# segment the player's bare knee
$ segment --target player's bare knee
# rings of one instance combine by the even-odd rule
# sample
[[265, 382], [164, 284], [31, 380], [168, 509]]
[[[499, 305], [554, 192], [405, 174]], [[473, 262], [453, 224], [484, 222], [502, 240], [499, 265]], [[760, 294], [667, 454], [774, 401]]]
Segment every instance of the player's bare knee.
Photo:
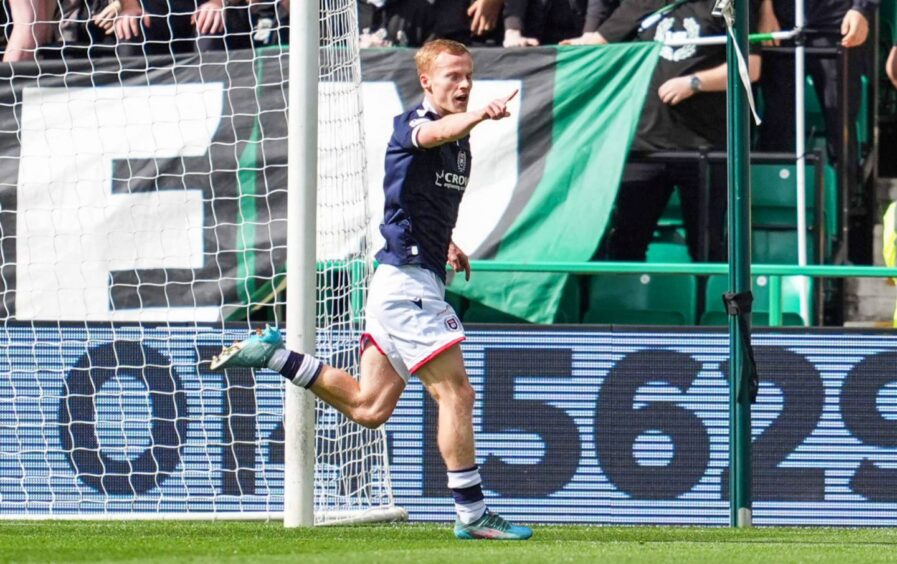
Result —
[[450, 388], [450, 393], [443, 396], [445, 402], [449, 402], [453, 405], [455, 410], [467, 412], [472, 412], [475, 400], [475, 392], [471, 385], [466, 380]]
[[465, 405], [468, 405], [472, 409], [475, 401], [476, 395], [475, 391], [468, 381], [467, 383], [466, 379], [464, 383], [460, 389], [460, 393]]

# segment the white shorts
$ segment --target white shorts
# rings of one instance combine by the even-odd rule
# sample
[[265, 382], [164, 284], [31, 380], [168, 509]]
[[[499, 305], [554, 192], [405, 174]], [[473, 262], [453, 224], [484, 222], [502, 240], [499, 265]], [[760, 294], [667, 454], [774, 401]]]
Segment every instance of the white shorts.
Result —
[[446, 350], [465, 339], [463, 326], [454, 310], [444, 299], [445, 289], [444, 284], [432, 271], [416, 266], [402, 266], [380, 265], [373, 276], [368, 295], [365, 319], [365, 332], [362, 338], [362, 348], [369, 342], [387, 357], [395, 370], [405, 381], [428, 362]]

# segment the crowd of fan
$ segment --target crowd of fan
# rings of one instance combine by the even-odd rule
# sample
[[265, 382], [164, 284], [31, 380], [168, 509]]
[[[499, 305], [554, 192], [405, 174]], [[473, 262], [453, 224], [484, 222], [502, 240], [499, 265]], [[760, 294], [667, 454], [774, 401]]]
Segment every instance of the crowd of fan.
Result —
[[[596, 258], [643, 261], [656, 226], [674, 189], [679, 193], [691, 259], [716, 261], [725, 260], [726, 165], [711, 164], [709, 201], [703, 201], [698, 161], [665, 163], [640, 159], [638, 155], [659, 151], [716, 151], [725, 149], [727, 64], [724, 45], [664, 47], [646, 98], [615, 205], [614, 220]], [[726, 35], [724, 21], [712, 13], [716, 0], [361, 0], [359, 15], [363, 47], [418, 46], [437, 36], [476, 46], [533, 47], [543, 45], [598, 45], [631, 41], [661, 41]], [[860, 107], [861, 75], [867, 71], [870, 26], [881, 0], [805, 0], [809, 46], [844, 48], [857, 53], [848, 58], [848, 123], [855, 123]], [[794, 54], [768, 52], [761, 57], [759, 45], [754, 45], [748, 57], [750, 79], [759, 85], [766, 106], [765, 122], [758, 132], [758, 150], [794, 153]], [[809, 58], [807, 65], [826, 115], [829, 159], [836, 161], [839, 156], [838, 106], [839, 71], [836, 59]], [[795, 28], [794, 0], [751, 0], [751, 32], [771, 32]], [[888, 73], [897, 86], [897, 47], [888, 60]], [[851, 140], [851, 161], [838, 166], [855, 166], [857, 140]]]
[[289, 0], [5, 0], [0, 19], [5, 28], [3, 62], [32, 61], [37, 55], [43, 58], [78, 57], [173, 55], [219, 49], [242, 49], [285, 42], [289, 13]]
[[[285, 41], [290, 0], [5, 0], [0, 20], [6, 27], [3, 61], [10, 62], [34, 59], [39, 47], [41, 56], [84, 53], [93, 56], [179, 53], [218, 48], [242, 48]], [[362, 47], [404, 46], [418, 47], [431, 38], [451, 38], [468, 45], [520, 47], [592, 40], [600, 25], [619, 4], [620, 0], [433, 0], [359, 0], [359, 28]]]
[[[631, 41], [661, 41], [727, 34], [723, 20], [712, 13], [716, 0], [358, 0], [358, 38], [362, 47], [418, 47], [430, 39], [448, 38], [473, 46], [533, 47], [543, 45], [595, 45]], [[8, 41], [2, 60], [12, 62], [47, 56], [169, 55], [286, 43], [290, 0], [6, 0]], [[725, 94], [727, 69], [724, 45], [684, 45], [662, 49], [632, 147], [635, 153], [664, 150], [719, 150], [725, 147]], [[709, 245], [698, 248], [699, 193], [697, 163], [647, 163], [630, 156], [616, 203], [616, 220], [599, 254], [617, 260], [644, 260], [649, 240], [675, 186], [679, 192], [690, 254], [694, 260], [721, 260], [726, 253], [723, 219], [726, 205], [725, 172], [722, 165], [713, 167], [707, 223], [699, 228]], [[756, 44], [748, 56], [751, 81], [760, 83], [767, 117], [759, 131], [758, 150], [794, 152], [794, 57], [765, 53], [762, 58]], [[890, 3], [881, 12], [891, 14], [896, 0], [806, 0], [807, 28], [816, 31], [806, 42], [815, 47], [840, 47], [862, 54], [869, 48], [870, 24], [881, 2]], [[806, 65], [826, 114], [830, 159], [837, 159], [838, 67], [836, 60], [809, 58]], [[794, 0], [751, 0], [751, 31], [767, 32], [795, 27]], [[850, 124], [859, 113], [860, 81], [869, 53], [849, 57], [848, 96]], [[888, 57], [887, 72], [897, 87], [897, 46]]]

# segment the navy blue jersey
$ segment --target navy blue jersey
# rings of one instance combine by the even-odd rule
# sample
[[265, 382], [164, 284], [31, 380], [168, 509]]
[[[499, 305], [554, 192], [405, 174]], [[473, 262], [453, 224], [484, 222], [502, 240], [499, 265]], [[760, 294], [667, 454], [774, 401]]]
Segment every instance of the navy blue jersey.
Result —
[[471, 165], [469, 136], [429, 149], [419, 147], [417, 141], [418, 129], [425, 123], [438, 120], [439, 116], [424, 102], [413, 109], [394, 118], [394, 131], [386, 150], [384, 187], [385, 195], [384, 217], [380, 229], [386, 243], [376, 256], [378, 262], [395, 266], [418, 265], [433, 271], [444, 281], [446, 274], [447, 253], [462, 197], [468, 182]]

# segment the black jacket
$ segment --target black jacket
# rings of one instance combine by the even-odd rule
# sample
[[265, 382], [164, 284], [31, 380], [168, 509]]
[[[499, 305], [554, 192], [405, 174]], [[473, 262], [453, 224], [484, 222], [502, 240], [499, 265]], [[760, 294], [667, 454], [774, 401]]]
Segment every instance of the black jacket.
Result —
[[[871, 23], [871, 18], [880, 5], [880, 0], [806, 0], [805, 5], [806, 27], [815, 30], [838, 32], [845, 14], [852, 9], [861, 11]], [[794, 0], [773, 0], [773, 7], [777, 18], [784, 31], [794, 27]]]
[[587, 3], [591, 0], [506, 0], [504, 11], [505, 28], [520, 30], [524, 36], [538, 38], [542, 44], [552, 44], [564, 39], [582, 35], [585, 19]]

